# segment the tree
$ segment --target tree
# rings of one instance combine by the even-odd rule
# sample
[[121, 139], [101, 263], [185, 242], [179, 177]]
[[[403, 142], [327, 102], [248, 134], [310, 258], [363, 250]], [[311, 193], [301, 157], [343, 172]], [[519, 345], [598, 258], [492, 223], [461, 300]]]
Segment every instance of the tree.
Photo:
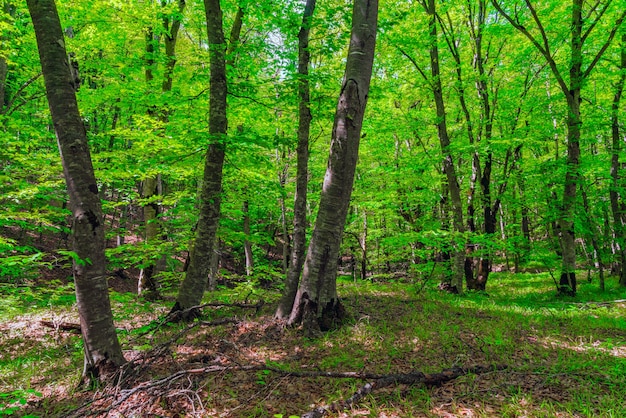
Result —
[[[437, 132], [443, 157], [443, 173], [445, 177], [445, 182], [451, 201], [454, 232], [462, 235], [465, 231], [460, 186], [451, 149], [451, 143], [447, 123], [447, 116], [441, 80], [440, 62], [437, 35], [437, 14], [435, 0], [425, 0], [420, 2], [429, 16], [430, 44], [429, 50], [431, 73], [431, 85], [436, 108], [436, 120]], [[453, 252], [452, 257], [453, 261], [450, 287], [453, 292], [459, 293], [463, 292], [463, 284], [464, 242], [453, 243]]]
[[611, 108], [611, 135], [612, 139], [611, 160], [611, 179], [610, 200], [612, 213], [613, 217], [614, 231], [619, 253], [619, 281], [622, 286], [626, 286], [626, 209], [623, 194], [623, 181], [620, 175], [620, 154], [622, 138], [620, 136], [619, 109], [626, 81], [626, 34], [623, 34], [621, 41], [620, 64], [619, 66], [621, 73], [616, 86]]
[[[581, 112], [581, 91], [584, 84], [615, 36], [626, 15], [626, 11], [621, 12], [611, 27], [605, 40], [597, 51], [592, 55], [583, 48], [591, 35], [613, 2], [612, 0], [600, 1], [591, 4], [587, 13], [583, 15], [584, 0], [572, 0], [571, 4], [569, 65], [567, 66], [568, 78], [564, 75], [564, 71], [559, 65], [553, 45], [534, 5], [528, 0], [523, 0], [538, 34], [533, 34], [520, 19], [519, 11], [516, 4], [514, 14], [507, 12], [497, 0], [491, 0], [492, 4], [507, 20], [531, 42], [547, 62], [553, 76], [556, 80], [567, 104], [567, 151], [566, 172], [558, 219], [558, 228], [560, 239], [560, 248], [562, 256], [562, 270], [559, 282], [559, 292], [563, 294], [576, 295], [576, 248], [574, 222], [577, 191], [580, 181], [580, 161], [581, 153], [580, 146], [582, 121]], [[594, 56], [584, 69], [583, 60], [585, 55]], [[590, 22], [586, 28], [583, 24]]]
[[318, 213], [303, 268], [302, 277], [288, 322], [292, 324], [303, 322], [307, 331], [327, 330], [343, 316], [343, 308], [337, 296], [336, 286], [337, 260], [353, 186], [362, 126], [368, 97], [373, 65], [378, 15], [378, 0], [355, 0], [353, 6], [351, 38], [341, 91], [335, 115], [328, 161], [321, 194]]
[[[149, 173], [142, 183], [142, 198], [149, 202], [144, 204], [143, 211], [145, 230], [145, 241], [149, 244], [158, 243], [162, 235], [160, 224], [161, 205], [157, 199], [163, 189], [161, 177], [158, 173]], [[186, 5], [185, 0], [178, 0], [177, 4], [178, 8], [175, 15], [171, 17], [164, 15], [162, 19], [164, 37], [166, 60], [161, 89], [164, 94], [172, 90], [174, 68], [176, 63], [176, 45], [181, 25], [183, 13]], [[159, 297], [158, 283], [155, 277], [158, 273], [160, 263], [152, 262], [141, 270], [138, 286], [138, 294], [148, 291], [148, 297]], [[146, 81], [149, 85], [153, 78], [152, 69], [154, 62], [154, 32], [149, 28], [146, 38]], [[153, 106], [149, 112], [158, 117], [159, 121], [164, 125], [168, 120], [168, 109], [160, 109], [155, 111]]]
[[[171, 311], [185, 311], [188, 319], [198, 315], [198, 311], [190, 309], [200, 304], [207, 284], [215, 238], [220, 216], [223, 168], [226, 147], [228, 123], [227, 114], [227, 99], [228, 85], [226, 67], [227, 50], [223, 31], [222, 10], [219, 0], [204, 0], [209, 44], [210, 61], [209, 144], [205, 159], [204, 173], [200, 201], [200, 213], [196, 228], [195, 241], [190, 252], [190, 262], [184, 279], [179, 290], [176, 302]], [[238, 41], [244, 9], [239, 8], [234, 24], [229, 44], [232, 49]]]
[[84, 344], [85, 362], [83, 378], [90, 380], [105, 376], [125, 362], [113, 323], [105, 266], [104, 242], [104, 225], [101, 204], [83, 123], [78, 108], [74, 88], [74, 84], [57, 9], [53, 0], [28, 0], [28, 6], [34, 26], [50, 111], [61, 156], [72, 216], [72, 247], [74, 254], [73, 269], [77, 302]]
[[309, 67], [310, 60], [309, 36], [316, 0], [307, 0], [303, 14], [302, 23], [298, 36], [298, 91], [299, 99], [296, 189], [294, 203], [294, 221], [293, 243], [284, 290], [275, 315], [278, 319], [285, 319], [290, 313], [297, 291], [306, 249], [306, 213], [308, 178], [309, 141], [311, 117], [310, 106]]

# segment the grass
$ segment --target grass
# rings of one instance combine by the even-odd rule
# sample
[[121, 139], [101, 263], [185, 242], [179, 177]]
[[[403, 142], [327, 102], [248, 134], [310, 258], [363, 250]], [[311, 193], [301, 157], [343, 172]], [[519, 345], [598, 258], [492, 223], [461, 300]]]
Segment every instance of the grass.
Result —
[[[340, 277], [337, 288], [351, 318], [342, 327], [316, 339], [305, 339], [297, 329], [285, 329], [271, 319], [278, 292], [243, 289], [221, 289], [206, 296], [209, 300], [226, 302], [263, 297], [268, 302], [258, 316], [232, 308], [209, 309], [204, 312], [208, 320], [235, 315], [242, 320], [237, 324], [210, 328], [199, 327], [177, 341], [166, 355], [160, 356], [135, 383], [171, 375], [172, 371], [210, 364], [266, 364], [285, 370], [365, 371], [375, 373], [437, 372], [455, 365], [504, 364], [508, 369], [481, 375], [467, 375], [436, 388], [398, 385], [372, 393], [350, 412], [347, 416], [428, 417], [448, 416], [509, 417], [618, 417], [626, 415], [626, 303], [597, 304], [585, 303], [626, 299], [626, 290], [617, 287], [614, 279], [607, 280], [607, 292], [599, 292], [595, 283], [581, 282], [577, 298], [557, 297], [550, 275], [493, 273], [487, 291], [454, 296], [437, 291], [433, 283], [420, 292], [421, 285], [408, 282], [354, 282]], [[70, 285], [42, 289], [0, 288], [0, 415], [62, 416], [91, 398], [92, 394], [75, 391], [82, 364], [82, 345], [79, 336], [40, 327], [39, 319], [59, 319], [77, 321]], [[262, 417], [298, 415], [316, 406], [347, 398], [366, 382], [360, 380], [293, 377], [267, 371], [229, 371], [197, 375], [168, 387], [166, 394], [144, 393], [116, 407], [119, 416], [138, 410], [142, 415], [169, 416], [179, 412], [188, 416], [221, 416]], [[185, 324], [169, 325], [155, 330], [145, 325], [167, 313], [171, 303], [148, 303], [129, 293], [111, 293], [117, 328], [128, 359], [137, 357], [183, 330]]]

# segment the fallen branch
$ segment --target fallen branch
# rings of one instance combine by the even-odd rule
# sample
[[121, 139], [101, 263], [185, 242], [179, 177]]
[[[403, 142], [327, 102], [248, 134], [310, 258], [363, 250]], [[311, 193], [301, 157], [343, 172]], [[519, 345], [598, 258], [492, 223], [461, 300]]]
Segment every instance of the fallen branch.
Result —
[[505, 369], [507, 366], [476, 366], [474, 367], [454, 367], [438, 373], [427, 374], [417, 371], [405, 374], [397, 374], [385, 376], [377, 379], [363, 386], [348, 399], [335, 402], [328, 406], [320, 406], [311, 411], [301, 415], [301, 418], [320, 418], [330, 412], [340, 412], [353, 406], [359, 402], [367, 395], [375, 390], [396, 384], [404, 384], [408, 385], [423, 384], [430, 386], [439, 386], [446, 382], [467, 374], [478, 374]]
[[506, 369], [506, 366], [495, 366], [455, 367], [437, 373], [427, 374], [417, 371], [405, 374], [390, 374], [385, 375], [363, 372], [340, 372], [307, 370], [293, 371], [281, 369], [262, 364], [243, 365], [239, 364], [227, 365], [215, 365], [180, 370], [168, 376], [153, 380], [144, 381], [131, 388], [122, 389], [119, 383], [115, 390], [107, 396], [101, 397], [97, 400], [101, 401], [108, 397], [113, 397], [117, 399], [106, 408], [101, 410], [94, 410], [86, 414], [84, 409], [93, 403], [93, 400], [79, 407], [70, 416], [74, 417], [83, 416], [101, 416], [118, 407], [134, 395], [141, 392], [162, 394], [164, 387], [170, 388], [177, 381], [185, 377], [198, 376], [213, 373], [222, 373], [230, 371], [243, 371], [247, 372], [268, 371], [287, 377], [318, 377], [352, 379], [374, 380], [374, 382], [367, 383], [348, 399], [336, 402], [327, 407], [321, 406], [303, 415], [306, 418], [319, 418], [330, 412], [339, 412], [356, 404], [372, 391], [395, 384], [404, 384], [408, 385], [423, 384], [430, 386], [438, 386], [457, 377], [471, 373], [477, 374]]
[[57, 331], [68, 331], [73, 333], [80, 334], [81, 332], [81, 325], [77, 323], [63, 322], [59, 322], [44, 320], [39, 321], [43, 326], [51, 328]]
[[582, 307], [585, 307], [590, 305], [603, 306], [608, 306], [612, 304], [626, 303], [626, 299], [618, 299], [620, 300], [604, 301], [597, 301], [599, 302], [592, 301], [576, 303], [574, 304], [578, 305], [582, 305]]

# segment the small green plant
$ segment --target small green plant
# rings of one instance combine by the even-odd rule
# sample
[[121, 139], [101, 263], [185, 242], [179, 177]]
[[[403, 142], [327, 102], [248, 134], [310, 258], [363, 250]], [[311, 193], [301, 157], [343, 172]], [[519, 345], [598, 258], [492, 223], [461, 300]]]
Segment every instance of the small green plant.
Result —
[[[31, 394], [41, 398], [42, 394], [32, 389], [25, 390], [16, 390], [11, 392], [5, 393], [0, 393], [0, 416], [7, 416], [12, 415], [21, 409], [21, 407], [27, 404], [28, 398]], [[24, 417], [34, 418], [34, 415], [25, 415]]]
[[262, 386], [266, 385], [267, 384], [266, 379], [270, 376], [271, 372], [272, 371], [264, 369], [266, 370], [261, 370], [256, 373], [257, 380], [256, 383]]

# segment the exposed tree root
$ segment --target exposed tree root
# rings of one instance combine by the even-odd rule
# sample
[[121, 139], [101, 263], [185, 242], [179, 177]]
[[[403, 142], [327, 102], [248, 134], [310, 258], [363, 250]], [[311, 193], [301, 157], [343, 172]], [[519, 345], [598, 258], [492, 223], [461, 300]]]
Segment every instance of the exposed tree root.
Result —
[[363, 386], [349, 398], [335, 402], [328, 406], [321, 406], [300, 416], [303, 418], [320, 418], [330, 412], [340, 412], [355, 405], [363, 399], [367, 395], [375, 390], [396, 384], [404, 384], [408, 385], [423, 384], [430, 386], [437, 386], [454, 379], [467, 374], [478, 374], [506, 369], [506, 366], [500, 365], [495, 366], [454, 367], [438, 373], [427, 374], [417, 371], [405, 374], [398, 374], [383, 376]]
[[145, 381], [126, 389], [121, 383], [122, 379], [120, 375], [120, 383], [107, 394], [93, 401], [112, 400], [108, 407], [86, 413], [87, 407], [91, 405], [92, 401], [78, 408], [70, 416], [74, 417], [83, 416], [100, 416], [114, 410], [135, 395], [141, 393], [149, 396], [161, 396], [163, 392], [175, 387], [175, 383], [185, 378], [189, 379], [193, 376], [201, 376], [214, 373], [220, 373], [236, 371], [254, 372], [263, 371], [270, 371], [279, 375], [295, 377], [319, 377], [349, 379], [362, 379], [375, 380], [362, 387], [349, 398], [345, 400], [338, 401], [328, 406], [321, 406], [301, 416], [308, 418], [319, 418], [330, 412], [339, 412], [355, 405], [367, 395], [375, 390], [396, 384], [403, 384], [407, 385], [424, 384], [428, 386], [437, 386], [466, 374], [478, 374], [502, 370], [507, 367], [502, 365], [492, 366], [454, 367], [438, 373], [427, 374], [417, 371], [404, 374], [390, 374], [385, 375], [361, 372], [303, 371], [290, 371], [268, 366], [264, 364], [240, 365], [235, 364], [225, 366], [216, 364], [203, 367], [180, 370], [162, 378]]
[[258, 313], [265, 303], [264, 299], [260, 299], [256, 304], [244, 303], [221, 303], [213, 302], [195, 306], [185, 309], [180, 309], [178, 303], [174, 306], [167, 316], [165, 322], [173, 322], [190, 321], [201, 316], [201, 309], [208, 307], [234, 307], [255, 309], [255, 313]]

